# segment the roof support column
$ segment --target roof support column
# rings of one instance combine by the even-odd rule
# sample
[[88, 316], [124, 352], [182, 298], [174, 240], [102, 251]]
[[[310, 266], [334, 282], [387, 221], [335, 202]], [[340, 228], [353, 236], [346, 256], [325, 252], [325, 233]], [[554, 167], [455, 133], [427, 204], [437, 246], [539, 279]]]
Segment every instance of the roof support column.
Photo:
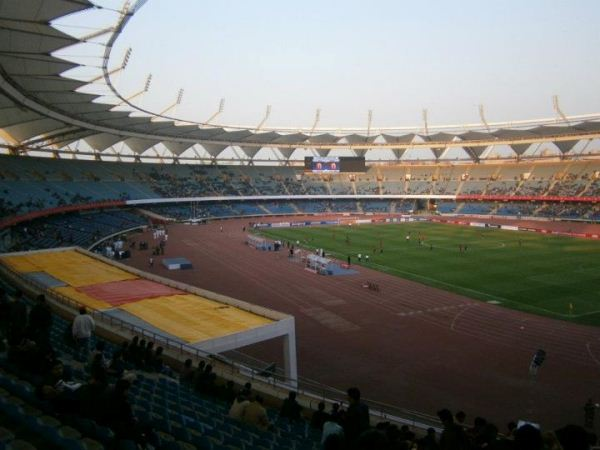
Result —
[[287, 334], [284, 335], [284, 367], [286, 379], [293, 388], [297, 388], [297, 378], [298, 380], [297, 366], [296, 343], [294, 319], [292, 317], [290, 329]]

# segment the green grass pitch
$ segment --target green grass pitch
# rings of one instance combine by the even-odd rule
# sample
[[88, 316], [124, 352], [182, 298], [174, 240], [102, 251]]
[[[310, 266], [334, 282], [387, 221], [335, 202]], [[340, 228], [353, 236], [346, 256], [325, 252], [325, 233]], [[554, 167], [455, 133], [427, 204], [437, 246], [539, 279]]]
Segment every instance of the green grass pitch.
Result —
[[[357, 254], [369, 254], [369, 262], [361, 264], [377, 270], [488, 302], [496, 302], [507, 307], [579, 323], [600, 326], [600, 241], [494, 229], [418, 222], [398, 224], [264, 229], [260, 233], [269, 238], [295, 242], [300, 240], [300, 246], [309, 249], [324, 248], [327, 253], [345, 261], [350, 254], [353, 264], [357, 264]], [[460, 252], [459, 245], [466, 246], [467, 250]], [[420, 235], [424, 243], [417, 243]]]

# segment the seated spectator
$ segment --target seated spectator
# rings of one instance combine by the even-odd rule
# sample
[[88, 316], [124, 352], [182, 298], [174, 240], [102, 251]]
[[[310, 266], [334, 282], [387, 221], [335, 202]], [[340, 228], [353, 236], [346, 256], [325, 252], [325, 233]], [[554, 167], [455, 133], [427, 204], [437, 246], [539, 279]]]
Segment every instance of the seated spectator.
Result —
[[128, 391], [131, 383], [127, 380], [121, 379], [117, 381], [114, 387], [107, 395], [101, 413], [102, 418], [99, 419], [100, 423], [107, 425], [114, 431], [116, 440], [131, 440], [138, 441], [139, 437], [137, 430], [137, 422], [134, 417], [132, 409], [128, 399]]
[[154, 342], [148, 341], [145, 349], [142, 349], [143, 354], [141, 364], [141, 368], [146, 369], [144, 370], [150, 371], [154, 370]]
[[340, 404], [338, 403], [334, 403], [333, 402], [331, 411], [329, 414], [330, 420], [339, 424], [342, 424], [345, 416], [345, 412], [344, 411], [340, 409]]
[[141, 339], [138, 343], [137, 347], [132, 355], [134, 357], [133, 361], [132, 361], [136, 368], [141, 369], [143, 369], [146, 347], [146, 341], [145, 339]]
[[107, 372], [108, 375], [113, 376], [119, 379], [123, 374], [126, 368], [126, 364], [123, 357], [123, 353], [120, 349], [114, 352], [111, 360], [108, 365]]
[[465, 426], [466, 417], [466, 413], [463, 411], [458, 411], [455, 415], [455, 421], [456, 423], [464, 428], [466, 425]]
[[76, 392], [76, 396], [78, 407], [78, 412], [84, 417], [94, 420], [101, 420], [103, 413], [101, 409], [106, 393], [108, 385], [105, 371], [92, 371], [89, 382], [80, 387]]
[[518, 428], [516, 430], [514, 434], [514, 450], [543, 450], [543, 443], [541, 435], [540, 430], [529, 424], [525, 424]]
[[88, 365], [91, 367], [94, 363], [95, 360], [104, 367], [108, 367], [109, 362], [106, 356], [105, 351], [105, 344], [103, 340], [99, 340], [96, 344], [94, 351], [90, 355], [89, 361]]
[[220, 397], [228, 403], [230, 404], [234, 401], [237, 396], [236, 392], [235, 391], [235, 387], [233, 381], [229, 380], [228, 380], [225, 385], [221, 388]]
[[216, 375], [213, 371], [213, 368], [211, 364], [207, 364], [204, 369], [204, 371], [199, 377], [197, 381], [196, 387], [198, 391], [207, 394], [214, 394], [215, 390], [215, 385]]
[[170, 368], [164, 364], [163, 355], [164, 348], [160, 346], [156, 348], [153, 358], [152, 365], [152, 370], [158, 373], [163, 373], [167, 374], [170, 372]]
[[243, 413], [242, 420], [246, 423], [254, 426], [261, 430], [266, 431], [270, 428], [271, 424], [268, 418], [266, 410], [263, 405], [264, 401], [260, 395], [257, 395], [254, 400], [248, 404], [245, 408]]
[[194, 374], [193, 363], [192, 359], [187, 359], [185, 360], [184, 365], [180, 373], [179, 379], [181, 384], [182, 383], [191, 384], [193, 380]]
[[250, 405], [250, 401], [245, 397], [241, 394], [240, 393], [234, 400], [231, 406], [228, 414], [230, 418], [241, 420], [244, 418], [245, 412], [248, 405]]
[[250, 382], [246, 382], [244, 385], [244, 386], [240, 392], [243, 395], [247, 398], [251, 398], [252, 394], [252, 386]]
[[359, 450], [386, 450], [390, 447], [386, 436], [381, 430], [375, 429], [368, 429], [359, 435], [356, 444], [356, 448]]
[[588, 450], [590, 447], [590, 437], [584, 428], [576, 425], [567, 425], [555, 431], [555, 434], [563, 450]]
[[36, 390], [37, 397], [46, 402], [57, 412], [62, 413], [74, 413], [77, 409], [77, 404], [74, 392], [80, 385], [72, 383], [68, 381], [69, 377], [62, 362], [57, 360], [54, 364], [50, 372], [45, 375], [42, 381], [38, 386]]
[[[327, 447], [326, 443], [331, 439], [337, 442], [338, 438], [344, 439], [344, 430], [342, 426], [336, 422], [331, 420], [327, 420], [323, 425], [321, 441], [325, 449]], [[344, 445], [338, 447], [331, 447], [334, 448], [344, 448]], [[337, 438], [333, 437], [337, 435]]]
[[139, 342], [139, 338], [138, 336], [134, 336], [131, 341], [128, 345], [125, 352], [123, 356], [126, 362], [131, 363], [129, 364], [134, 364], [137, 359], [138, 347]]
[[439, 446], [437, 442], [436, 437], [435, 429], [431, 427], [427, 429], [427, 433], [425, 437], [421, 438], [418, 443], [419, 449], [422, 450], [439, 450]]
[[194, 371], [193, 380], [194, 387], [198, 390], [200, 387], [202, 383], [202, 378], [204, 375], [204, 371], [206, 364], [205, 360], [200, 360], [198, 363], [196, 370]]
[[293, 392], [289, 392], [288, 398], [284, 400], [282, 405], [280, 411], [279, 417], [285, 419], [292, 421], [297, 421], [301, 420], [301, 415], [302, 407], [298, 403], [296, 399], [296, 392], [291, 391]]
[[442, 409], [437, 413], [444, 427], [440, 439], [440, 450], [459, 450], [468, 449], [468, 441], [467, 436], [464, 430], [461, 426], [455, 424], [452, 413], [447, 409]]

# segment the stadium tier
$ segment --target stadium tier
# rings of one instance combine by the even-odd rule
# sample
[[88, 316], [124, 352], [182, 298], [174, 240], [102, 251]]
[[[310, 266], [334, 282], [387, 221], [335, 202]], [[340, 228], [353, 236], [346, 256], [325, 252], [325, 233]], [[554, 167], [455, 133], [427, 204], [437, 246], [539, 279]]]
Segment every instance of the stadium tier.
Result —
[[[472, 214], [528, 215], [546, 217], [564, 217], [591, 220], [597, 216], [597, 205], [589, 201], [600, 194], [600, 161], [590, 161], [521, 163], [473, 164], [426, 166], [413, 165], [380, 167], [372, 165], [365, 174], [350, 177], [346, 174], [328, 174], [324, 176], [304, 173], [301, 168], [283, 167], [202, 166], [137, 164], [0, 156], [0, 211], [5, 218], [72, 205], [83, 205], [93, 202], [143, 200], [188, 199], [207, 199], [220, 198], [220, 203], [199, 204], [194, 215], [174, 213], [176, 218], [200, 218], [270, 214], [336, 212], [392, 212], [395, 208], [391, 201], [373, 198], [384, 195], [427, 197], [450, 196], [458, 203], [453, 213]], [[286, 197], [290, 200], [262, 201], [262, 196]], [[306, 201], [293, 196], [332, 196]], [[235, 202], [236, 197], [254, 197], [255, 201]], [[512, 199], [516, 200], [508, 207], [497, 205]], [[490, 205], [476, 204], [483, 200], [494, 200]], [[560, 198], [560, 204], [550, 206], [548, 202]], [[356, 197], [356, 202], [336, 196]], [[359, 196], [371, 196], [363, 200]]]

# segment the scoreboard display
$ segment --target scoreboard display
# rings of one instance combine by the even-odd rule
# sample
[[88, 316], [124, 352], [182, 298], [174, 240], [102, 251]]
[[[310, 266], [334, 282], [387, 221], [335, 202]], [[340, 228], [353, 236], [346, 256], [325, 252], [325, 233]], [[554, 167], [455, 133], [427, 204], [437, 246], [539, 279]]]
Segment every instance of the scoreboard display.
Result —
[[305, 157], [304, 169], [306, 172], [317, 173], [328, 173], [351, 172], [366, 172], [365, 157]]

